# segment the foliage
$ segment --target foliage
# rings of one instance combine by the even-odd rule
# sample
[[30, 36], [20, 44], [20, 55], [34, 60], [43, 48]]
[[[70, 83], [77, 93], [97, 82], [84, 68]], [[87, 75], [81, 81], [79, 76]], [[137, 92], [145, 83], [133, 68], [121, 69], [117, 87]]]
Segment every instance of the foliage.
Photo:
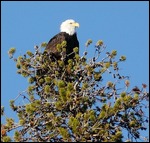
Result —
[[[35, 53], [28, 51], [24, 56], [20, 56], [15, 60], [17, 69], [17, 73], [28, 79], [27, 80], [29, 85], [26, 91], [18, 95], [16, 99], [10, 101], [10, 107], [17, 115], [20, 121], [16, 124], [12, 118], [6, 118], [6, 123], [1, 125], [1, 141], [7, 142], [10, 141], [17, 141], [19, 142], [32, 141], [36, 142], [41, 141], [43, 142], [48, 141], [57, 142], [82, 141], [91, 142], [89, 141], [98, 142], [118, 142], [128, 141], [132, 141], [141, 138], [140, 134], [140, 130], [146, 130], [145, 123], [148, 122], [148, 117], [145, 116], [143, 111], [146, 106], [142, 102], [146, 102], [148, 99], [148, 94], [146, 90], [146, 85], [143, 83], [141, 88], [135, 87], [130, 90], [130, 81], [128, 76], [121, 75], [119, 72], [119, 64], [125, 61], [127, 57], [121, 56], [117, 61], [117, 51], [113, 50], [110, 52], [106, 52], [106, 56], [100, 61], [99, 60], [100, 56], [105, 49], [106, 48], [102, 40], [99, 40], [94, 48], [95, 52], [95, 56], [91, 59], [87, 60], [87, 50], [92, 42], [91, 39], [86, 42], [85, 52], [81, 58], [78, 54], [78, 48], [74, 48], [75, 55], [74, 59], [69, 59], [67, 65], [64, 61], [64, 59], [56, 60], [49, 54], [40, 52], [41, 47], [46, 47], [46, 43], [42, 43], [40, 47], [35, 46]], [[21, 98], [23, 99], [25, 104], [19, 105], [14, 103]], [[60, 52], [64, 51], [65, 41], [58, 47]], [[10, 138], [6, 133], [15, 130], [13, 138]], [[16, 50], [12, 47], [8, 53], [12, 56]], [[104, 78], [110, 75], [112, 79], [104, 83]], [[1, 108], [1, 115], [5, 115], [3, 105]], [[128, 133], [128, 135], [123, 134], [125, 129]]]

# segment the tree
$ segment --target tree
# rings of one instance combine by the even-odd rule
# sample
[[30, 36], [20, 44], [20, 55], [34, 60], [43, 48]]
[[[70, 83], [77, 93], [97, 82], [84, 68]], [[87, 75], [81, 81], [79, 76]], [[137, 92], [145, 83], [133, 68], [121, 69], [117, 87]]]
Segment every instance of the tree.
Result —
[[[127, 57], [121, 56], [117, 61], [117, 51], [113, 50], [110, 52], [106, 52], [106, 56], [99, 62], [99, 57], [106, 48], [102, 40], [99, 40], [94, 48], [95, 50], [95, 56], [91, 59], [87, 59], [87, 48], [92, 42], [92, 40], [87, 40], [84, 54], [81, 58], [78, 54], [78, 48], [75, 46], [74, 51], [75, 55], [74, 59], [69, 59], [68, 64], [64, 63], [64, 59], [56, 60], [46, 53], [41, 52], [41, 48], [46, 46], [46, 43], [42, 43], [41, 46], [35, 46], [35, 54], [28, 50], [26, 54], [15, 59], [17, 69], [17, 73], [28, 79], [29, 85], [27, 89], [17, 96], [15, 100], [10, 100], [10, 107], [18, 115], [19, 122], [15, 123], [13, 118], [6, 118], [6, 122], [1, 125], [1, 141], [7, 142], [10, 141], [17, 141], [21, 142], [30, 141], [43, 141], [41, 142], [50, 141], [55, 142], [82, 141], [91, 142], [89, 141], [98, 142], [115, 142], [132, 141], [141, 139], [140, 130], [146, 130], [147, 128], [144, 124], [148, 122], [148, 118], [144, 114], [144, 109], [147, 105], [148, 98], [148, 94], [146, 90], [147, 85], [143, 83], [141, 88], [135, 86], [131, 90], [129, 89], [130, 83], [129, 77], [121, 74], [120, 75], [119, 64], [125, 61]], [[58, 46], [60, 53], [64, 51], [66, 42], [64, 42]], [[8, 53], [11, 58], [12, 58], [16, 48], [11, 48]], [[24, 99], [25, 104], [19, 105], [15, 102], [20, 99]], [[14, 138], [9, 137], [7, 133], [14, 130]], [[111, 79], [106, 82], [103, 79], [110, 75]], [[5, 115], [3, 105], [1, 108], [1, 115]], [[123, 133], [126, 129], [127, 135]], [[143, 139], [148, 140], [145, 138], [141, 138]]]

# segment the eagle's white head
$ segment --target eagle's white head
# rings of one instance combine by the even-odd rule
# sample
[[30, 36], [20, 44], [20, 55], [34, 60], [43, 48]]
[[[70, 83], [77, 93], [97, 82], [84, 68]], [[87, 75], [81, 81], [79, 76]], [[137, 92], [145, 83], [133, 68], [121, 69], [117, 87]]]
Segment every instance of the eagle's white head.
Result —
[[77, 26], [78, 27], [79, 27], [79, 23], [75, 22], [73, 19], [69, 19], [63, 22], [62, 23], [60, 27], [60, 31], [63, 32], [65, 32], [69, 34], [69, 35], [73, 35], [76, 31], [75, 31]]

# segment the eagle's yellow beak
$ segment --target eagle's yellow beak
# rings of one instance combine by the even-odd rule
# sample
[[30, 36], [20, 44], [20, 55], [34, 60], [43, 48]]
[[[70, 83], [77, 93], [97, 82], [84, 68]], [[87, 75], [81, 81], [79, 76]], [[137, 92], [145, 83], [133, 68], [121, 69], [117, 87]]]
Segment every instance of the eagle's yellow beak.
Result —
[[73, 23], [74, 28], [75, 27], [79, 27], [80, 26], [79, 23], [75, 22], [76, 23]]

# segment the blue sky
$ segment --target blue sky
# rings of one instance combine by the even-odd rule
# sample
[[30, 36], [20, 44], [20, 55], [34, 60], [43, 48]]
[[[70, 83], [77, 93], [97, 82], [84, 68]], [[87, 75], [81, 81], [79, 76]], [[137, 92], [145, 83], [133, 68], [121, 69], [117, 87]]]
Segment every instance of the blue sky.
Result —
[[1, 63], [2, 71], [1, 75], [2, 95], [1, 101], [2, 105], [6, 106], [6, 113], [9, 115], [14, 115], [9, 108], [9, 100], [14, 98], [22, 91], [26, 89], [28, 85], [27, 80], [16, 73], [16, 69], [15, 62], [9, 59], [7, 52], [11, 47], [15, 47], [17, 50], [15, 57], [22, 55], [28, 50], [34, 51], [34, 46], [39, 45], [43, 42], [48, 42], [53, 36], [59, 32], [59, 27], [62, 21], [66, 20], [71, 18], [80, 23], [80, 27], [81, 28], [77, 29], [78, 39], [80, 43], [80, 55], [84, 53], [85, 43], [88, 39], [93, 39], [93, 43], [88, 49], [89, 55], [87, 56], [92, 57], [94, 54], [94, 45], [98, 40], [102, 39], [107, 47], [106, 51], [111, 51], [116, 49], [118, 53], [118, 57], [121, 55], [125, 55], [127, 57], [127, 61], [121, 64], [121, 72], [125, 74], [130, 76], [130, 81], [132, 87], [136, 85], [140, 87], [143, 82], [149, 85], [149, 25], [149, 7], [148, 2], [144, 1], [140, 2], [100, 2], [96, 1], [74, 2], [73, 1], [67, 2], [54, 1], [48, 2], [4, 2], [3, 0], [1, 7], [1, 18], [2, 22], [1, 29]]

